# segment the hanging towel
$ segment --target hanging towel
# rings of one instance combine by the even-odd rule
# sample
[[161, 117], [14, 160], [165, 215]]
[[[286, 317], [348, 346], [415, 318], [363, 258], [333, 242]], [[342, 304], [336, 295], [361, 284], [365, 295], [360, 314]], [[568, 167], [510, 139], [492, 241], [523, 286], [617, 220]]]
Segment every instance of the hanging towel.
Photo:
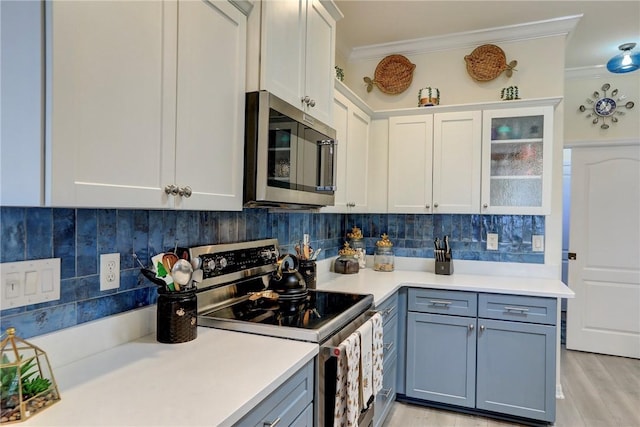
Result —
[[338, 358], [338, 372], [336, 376], [336, 401], [334, 409], [334, 426], [349, 427], [358, 427], [359, 407], [360, 345], [360, 337], [357, 331], [352, 334], [339, 345], [340, 351], [340, 355]]
[[347, 383], [347, 352], [345, 342], [342, 342], [338, 347], [340, 351], [337, 357], [336, 388], [334, 414], [334, 427], [346, 427], [346, 405]]
[[383, 346], [383, 321], [381, 313], [377, 313], [371, 318], [372, 328], [372, 349], [373, 355], [372, 359], [373, 367], [373, 381], [372, 379], [373, 387], [373, 392], [376, 396], [382, 389], [383, 381], [383, 355], [384, 351]]
[[368, 319], [358, 330], [360, 337], [361, 350], [360, 379], [359, 396], [360, 394], [360, 411], [368, 407], [370, 399], [372, 399], [374, 395], [373, 388], [373, 360], [372, 321]]

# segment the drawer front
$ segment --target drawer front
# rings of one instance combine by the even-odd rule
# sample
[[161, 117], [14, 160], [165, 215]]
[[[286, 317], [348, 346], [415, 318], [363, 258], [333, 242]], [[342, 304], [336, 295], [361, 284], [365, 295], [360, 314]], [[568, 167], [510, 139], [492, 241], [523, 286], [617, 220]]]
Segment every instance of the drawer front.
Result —
[[398, 316], [393, 316], [388, 322], [384, 324], [383, 329], [383, 357], [385, 361], [389, 358], [393, 356], [397, 352], [398, 342]]
[[307, 407], [313, 401], [314, 387], [314, 363], [312, 361], [296, 373], [281, 386], [264, 400], [260, 403], [239, 422], [234, 426], [252, 426], [261, 427], [272, 424], [280, 419], [281, 425], [291, 425]]
[[479, 294], [478, 317], [492, 319], [556, 325], [557, 298], [550, 298], [494, 294]]
[[382, 316], [384, 323], [388, 322], [397, 312], [397, 292], [392, 295], [380, 304], [375, 307], [375, 311], [380, 312]]
[[477, 316], [477, 295], [475, 292], [453, 291], [447, 291], [424, 289], [410, 288], [408, 291], [408, 311], [443, 314], [460, 316], [473, 317]]

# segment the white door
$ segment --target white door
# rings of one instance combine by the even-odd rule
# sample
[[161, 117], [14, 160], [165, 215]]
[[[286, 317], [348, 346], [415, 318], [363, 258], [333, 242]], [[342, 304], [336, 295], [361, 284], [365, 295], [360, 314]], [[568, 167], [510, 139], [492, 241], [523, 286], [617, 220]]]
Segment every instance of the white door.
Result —
[[640, 358], [640, 146], [609, 147], [595, 147], [573, 148], [572, 155], [570, 241], [570, 251], [576, 254], [576, 259], [569, 261], [569, 285], [576, 295], [574, 299], [568, 300], [567, 319], [567, 349], [578, 350], [629, 357]]

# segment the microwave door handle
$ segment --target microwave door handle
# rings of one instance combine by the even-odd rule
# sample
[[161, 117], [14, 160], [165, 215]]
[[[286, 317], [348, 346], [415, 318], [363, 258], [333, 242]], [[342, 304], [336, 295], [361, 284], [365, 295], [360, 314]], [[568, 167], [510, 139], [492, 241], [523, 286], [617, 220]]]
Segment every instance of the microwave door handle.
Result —
[[[331, 186], [323, 186], [319, 187], [319, 190], [324, 191], [336, 191], [336, 175], [335, 170], [337, 159], [337, 151], [335, 148], [337, 141], [333, 139], [324, 139], [316, 142], [319, 149], [318, 151], [320, 154], [318, 159], [320, 164], [318, 166], [318, 182], [321, 183], [324, 181], [321, 176], [323, 172], [331, 175]], [[329, 160], [324, 155], [326, 147], [328, 145], [329, 156], [331, 160], [330, 166], [327, 171], [325, 167], [325, 162]]]

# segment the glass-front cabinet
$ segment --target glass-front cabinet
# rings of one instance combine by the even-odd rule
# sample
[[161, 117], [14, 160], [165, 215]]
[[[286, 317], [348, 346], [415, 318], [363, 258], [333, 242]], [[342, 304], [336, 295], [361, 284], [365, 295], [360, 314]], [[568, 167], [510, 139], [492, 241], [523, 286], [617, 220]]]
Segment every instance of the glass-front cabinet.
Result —
[[481, 212], [493, 214], [522, 214], [545, 215], [550, 213], [550, 194], [553, 127], [553, 106], [483, 111], [482, 179]]

